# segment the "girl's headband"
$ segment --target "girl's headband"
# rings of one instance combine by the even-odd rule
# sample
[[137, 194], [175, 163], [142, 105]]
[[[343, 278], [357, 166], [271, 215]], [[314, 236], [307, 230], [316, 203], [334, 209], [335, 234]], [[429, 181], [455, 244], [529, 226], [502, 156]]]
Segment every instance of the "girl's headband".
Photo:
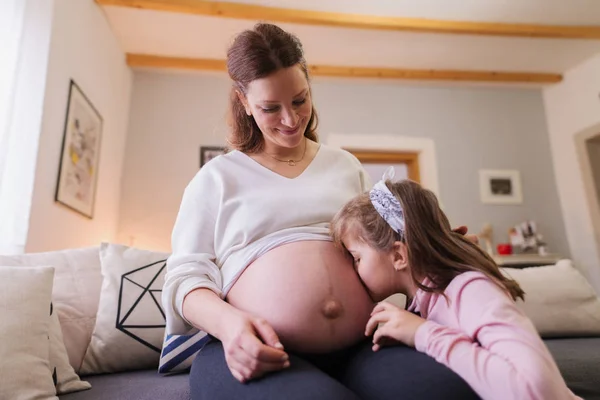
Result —
[[403, 238], [404, 238], [405, 226], [404, 213], [401, 205], [397, 198], [393, 195], [385, 183], [386, 180], [392, 180], [395, 175], [395, 170], [391, 165], [384, 173], [381, 180], [374, 185], [369, 194], [371, 202], [378, 213], [388, 224], [391, 228]]

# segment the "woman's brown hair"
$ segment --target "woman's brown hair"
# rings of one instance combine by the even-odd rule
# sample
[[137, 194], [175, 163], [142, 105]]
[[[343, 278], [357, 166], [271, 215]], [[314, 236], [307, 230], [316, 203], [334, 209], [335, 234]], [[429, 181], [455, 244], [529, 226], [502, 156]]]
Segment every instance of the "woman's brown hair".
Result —
[[[308, 80], [309, 79], [307, 66], [303, 53], [302, 45], [298, 38], [275, 25], [259, 23], [251, 30], [244, 31], [237, 36], [227, 53], [227, 67], [230, 78], [234, 81], [230, 95], [230, 117], [231, 133], [228, 139], [230, 147], [248, 153], [253, 153], [261, 150], [264, 142], [263, 136], [253, 117], [246, 114], [245, 109], [236, 92], [238, 91], [245, 95], [248, 84], [254, 80], [265, 77], [281, 69], [299, 65]], [[317, 124], [317, 115], [313, 105], [311, 115], [304, 136], [317, 143], [318, 139], [316, 132]]]
[[[346, 204], [333, 219], [331, 226], [331, 233], [336, 243], [341, 244], [341, 239], [350, 228], [369, 245], [381, 251], [390, 251], [395, 241], [401, 240], [406, 244], [412, 280], [417, 287], [427, 292], [442, 293], [456, 276], [467, 271], [480, 271], [501, 288], [507, 291], [513, 299], [524, 298], [524, 293], [517, 282], [504, 276], [492, 258], [477, 245], [459, 233], [453, 232], [446, 216], [440, 208], [437, 198], [433, 192], [423, 188], [416, 182], [407, 180], [399, 182], [386, 181], [387, 186], [401, 204], [404, 215], [405, 227], [404, 238], [397, 234], [379, 214], [371, 202], [369, 193], [363, 193]], [[423, 278], [429, 278], [431, 286], [422, 285]]]

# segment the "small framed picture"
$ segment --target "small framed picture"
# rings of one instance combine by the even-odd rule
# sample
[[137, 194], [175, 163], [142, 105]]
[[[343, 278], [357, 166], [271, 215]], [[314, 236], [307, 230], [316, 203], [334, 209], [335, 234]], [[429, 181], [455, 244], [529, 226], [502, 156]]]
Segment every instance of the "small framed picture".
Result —
[[520, 174], [518, 170], [479, 170], [480, 180], [480, 189], [481, 201], [486, 204], [521, 204], [523, 200]]
[[100, 150], [103, 120], [100, 114], [75, 82], [71, 79], [65, 121], [61, 156], [60, 160], [55, 200], [91, 219], [93, 216], [99, 165]]
[[225, 147], [213, 146], [201, 146], [200, 149], [200, 168], [208, 162], [214, 158], [225, 153], [226, 149]]

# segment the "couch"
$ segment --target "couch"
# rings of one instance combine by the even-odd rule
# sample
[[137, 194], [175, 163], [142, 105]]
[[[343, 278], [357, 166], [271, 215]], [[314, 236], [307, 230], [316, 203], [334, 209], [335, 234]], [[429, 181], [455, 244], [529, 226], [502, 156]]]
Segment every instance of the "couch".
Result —
[[[166, 253], [145, 250], [114, 244], [104, 243], [99, 247], [9, 256], [0, 255], [0, 267], [49, 266], [55, 271], [51, 299], [57, 312], [62, 334], [61, 350], [70, 370], [71, 380], [81, 379], [91, 384], [91, 389], [78, 382], [71, 386], [56, 386], [60, 400], [131, 399], [189, 399], [188, 374], [184, 372], [165, 376], [158, 373], [157, 369], [161, 360], [160, 351], [164, 337], [164, 316], [156, 306], [160, 301], [160, 289], [164, 278]], [[503, 270], [521, 284], [527, 294], [526, 301], [520, 305], [533, 322], [556, 361], [565, 380], [573, 392], [586, 399], [600, 399], [600, 315], [600, 301], [583, 276], [565, 259], [555, 265], [519, 270]], [[145, 331], [134, 327], [143, 325], [155, 327]]]
[[[91, 390], [60, 396], [60, 400], [99, 400], [103, 399], [120, 400], [147, 400], [154, 399], [189, 400], [189, 391], [188, 374], [182, 374], [165, 377], [159, 376], [155, 370], [147, 370], [85, 377], [93, 385]], [[544, 340], [554, 357], [569, 387], [574, 393], [587, 400], [600, 400], [600, 375], [598, 371], [600, 367], [600, 336], [590, 338], [558, 338]]]

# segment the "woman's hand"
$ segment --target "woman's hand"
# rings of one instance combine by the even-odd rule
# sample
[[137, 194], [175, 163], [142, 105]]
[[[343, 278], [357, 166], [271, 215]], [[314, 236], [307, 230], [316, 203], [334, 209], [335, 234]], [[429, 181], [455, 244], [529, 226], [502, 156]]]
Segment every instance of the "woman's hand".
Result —
[[236, 379], [243, 383], [261, 376], [269, 372], [280, 370], [289, 366], [289, 358], [272, 327], [264, 319], [240, 312], [232, 315], [224, 324], [224, 333], [221, 338], [223, 345], [227, 364], [231, 372]]
[[[371, 317], [367, 323], [365, 335], [369, 336], [375, 332], [373, 338], [373, 351], [377, 351], [383, 346], [394, 344], [400, 342], [412, 347], [414, 347], [415, 335], [417, 330], [426, 320], [408, 311], [402, 309], [388, 302], [379, 302], [371, 313]], [[380, 323], [385, 324], [377, 329]]]
[[467, 234], [468, 230], [469, 229], [465, 226], [461, 226], [453, 230], [453, 231], [462, 235], [468, 240], [476, 244], [480, 243], [479, 242], [478, 236], [473, 234]]

